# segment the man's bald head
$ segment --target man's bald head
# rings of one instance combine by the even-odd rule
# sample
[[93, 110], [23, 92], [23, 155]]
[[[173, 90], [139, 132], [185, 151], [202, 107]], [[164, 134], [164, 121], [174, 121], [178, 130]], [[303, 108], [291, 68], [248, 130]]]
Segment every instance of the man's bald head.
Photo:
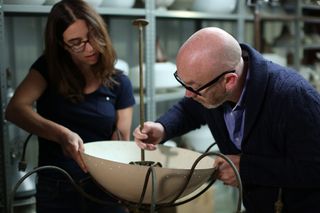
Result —
[[[183, 44], [178, 53], [177, 58], [177, 63], [178, 69], [189, 70], [197, 70], [197, 72], [204, 71], [215, 68], [213, 72], [225, 71], [230, 69], [234, 69], [240, 61], [241, 55], [241, 49], [239, 44], [235, 38], [225, 31], [219, 28], [213, 27], [208, 27], [200, 30], [195, 33]], [[203, 72], [198, 74], [204, 74]]]

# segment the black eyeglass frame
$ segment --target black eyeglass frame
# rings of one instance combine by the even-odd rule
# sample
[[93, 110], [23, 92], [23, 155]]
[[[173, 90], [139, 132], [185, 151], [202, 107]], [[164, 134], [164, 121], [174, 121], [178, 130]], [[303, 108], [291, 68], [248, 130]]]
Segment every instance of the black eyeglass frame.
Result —
[[219, 81], [220, 78], [226, 74], [230, 73], [234, 73], [237, 71], [235, 70], [230, 70], [222, 73], [215, 78], [209, 82], [205, 84], [196, 90], [191, 87], [186, 85], [180, 78], [177, 74], [177, 70], [174, 74], [175, 79], [186, 89], [200, 96], [202, 96], [200, 92], [205, 89], [211, 86], [215, 83]]
[[79, 53], [84, 52], [85, 48], [88, 42], [89, 43], [90, 43], [90, 39], [85, 39], [87, 40], [83, 40], [78, 44], [76, 44], [70, 45], [65, 42], [63, 42], [64, 44], [65, 45], [75, 53]]

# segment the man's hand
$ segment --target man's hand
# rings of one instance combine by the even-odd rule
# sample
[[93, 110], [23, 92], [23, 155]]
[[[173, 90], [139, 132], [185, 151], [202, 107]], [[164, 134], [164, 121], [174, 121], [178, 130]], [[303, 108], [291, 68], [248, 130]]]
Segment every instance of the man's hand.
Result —
[[133, 134], [136, 143], [141, 149], [154, 150], [156, 149], [156, 144], [160, 143], [162, 140], [164, 136], [164, 128], [160, 123], [152, 122], [145, 122], [142, 130], [141, 130], [139, 125], [134, 131]]
[[[218, 179], [225, 183], [224, 184], [236, 187], [240, 186], [239, 185], [236, 176], [232, 168], [229, 163], [222, 158], [220, 157], [216, 157], [214, 165], [218, 168], [218, 172], [217, 179]], [[233, 163], [237, 169], [238, 173], [239, 171], [240, 159], [240, 155], [226, 155]]]

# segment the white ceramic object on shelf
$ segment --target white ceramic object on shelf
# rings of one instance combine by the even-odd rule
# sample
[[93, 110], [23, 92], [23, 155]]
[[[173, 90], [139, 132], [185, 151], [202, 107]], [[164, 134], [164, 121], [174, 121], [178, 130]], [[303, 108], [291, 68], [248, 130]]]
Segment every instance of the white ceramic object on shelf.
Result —
[[[176, 70], [176, 66], [174, 63], [168, 62], [157, 62], [159, 63], [155, 63], [154, 68], [154, 87], [159, 90], [160, 89], [167, 89], [174, 88], [180, 86], [179, 82], [175, 79], [173, 75]], [[132, 81], [132, 84], [134, 88], [139, 88], [139, 66], [135, 66], [137, 67], [132, 68], [130, 72], [130, 77]], [[145, 87], [146, 78], [145, 80], [145, 75], [143, 76], [144, 80], [144, 85]], [[145, 71], [145, 65], [143, 68], [144, 73], [149, 71]]]
[[[209, 146], [215, 142], [210, 130], [206, 124], [205, 126], [203, 126], [199, 129], [194, 130], [185, 134], [181, 136], [181, 141], [184, 146], [189, 149], [194, 150], [198, 152], [205, 152]], [[218, 147], [216, 146], [209, 150], [212, 151], [218, 151]]]
[[175, 0], [156, 0], [156, 5], [157, 9], [161, 9], [165, 10], [174, 3]]
[[[130, 202], [139, 203], [145, 182], [146, 176], [150, 167], [133, 163], [141, 161], [141, 150], [134, 142], [122, 141], [98, 141], [84, 144], [85, 148], [84, 153], [81, 153], [85, 164], [90, 174], [105, 190], [120, 198]], [[202, 154], [190, 150], [162, 145], [158, 145], [156, 150], [152, 151], [145, 150], [145, 160], [161, 164], [162, 166], [154, 166], [154, 179], [150, 176], [143, 198], [142, 203], [147, 204], [155, 204], [168, 203], [174, 199], [184, 187], [189, 175], [193, 164]], [[214, 158], [206, 156], [199, 161], [195, 168], [194, 172], [190, 177], [189, 183], [182, 194], [178, 197], [183, 197], [195, 191], [213, 177], [216, 170], [214, 167]], [[157, 190], [152, 190], [152, 184], [154, 184]], [[152, 197], [157, 201], [152, 203]]]
[[286, 58], [278, 54], [274, 53], [264, 53], [261, 55], [265, 56], [263, 57], [273, 62], [283, 66], [287, 66], [287, 62]]
[[169, 9], [176, 10], [190, 10], [193, 4], [193, 1], [195, 0], [175, 0], [171, 6], [169, 6]]
[[101, 6], [100, 5], [102, 2], [102, 0], [84, 0], [87, 2], [92, 6], [95, 7]]
[[129, 66], [127, 62], [121, 59], [119, 59], [116, 61], [115, 68], [116, 68], [124, 72], [125, 75], [128, 75], [129, 73]]
[[[174, 2], [176, 0], [155, 0], [156, 8], [162, 10], [167, 10], [167, 8], [171, 6]], [[145, 3], [146, 0], [141, 0]]]
[[[88, 2], [91, 6], [96, 7], [100, 6], [102, 2], [102, 0], [86, 0], [84, 1]], [[43, 0], [44, 2], [43, 4], [47, 5], [51, 5], [55, 4], [61, 0]], [[22, 1], [29, 1], [27, 0], [19, 0]], [[6, 1], [10, 1], [12, 0], [8, 0]], [[15, 1], [17, 0], [13, 0]]]
[[46, 1], [44, 0], [4, 0], [4, 4], [14, 4], [29, 5], [41, 5]]
[[44, 5], [53, 5], [59, 2], [60, 1], [62, 0], [46, 0], [44, 3]]
[[237, 0], [194, 0], [194, 2], [192, 8], [193, 10], [198, 11], [205, 12], [224, 13], [232, 13], [235, 9], [237, 4]]
[[133, 6], [135, 2], [135, 0], [103, 0], [101, 4], [100, 3], [100, 7], [107, 7], [124, 8], [129, 8], [133, 7]]
[[301, 66], [299, 71], [300, 75], [304, 77], [307, 81], [310, 81], [313, 73], [314, 72], [310, 67], [306, 66]]

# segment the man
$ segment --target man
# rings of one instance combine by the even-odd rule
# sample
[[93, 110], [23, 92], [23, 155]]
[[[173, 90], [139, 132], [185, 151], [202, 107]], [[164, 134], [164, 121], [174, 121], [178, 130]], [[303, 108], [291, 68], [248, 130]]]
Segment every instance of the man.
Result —
[[[156, 144], [186, 133], [207, 123], [221, 152], [229, 157], [236, 166], [240, 174], [243, 186], [243, 201], [246, 211], [250, 213], [275, 212], [275, 204], [278, 200], [283, 204], [282, 212], [320, 212], [320, 95], [312, 86], [295, 71], [281, 66], [265, 59], [257, 51], [245, 44], [240, 44], [228, 33], [218, 28], [209, 27], [199, 30], [187, 40], [179, 50], [176, 60], [177, 66], [176, 79], [186, 88], [185, 97], [170, 109], [155, 122], [146, 122], [141, 132], [139, 127], [134, 130], [135, 141], [140, 148], [151, 150], [156, 148]], [[219, 157], [214, 163], [218, 168], [218, 179], [231, 186], [237, 186], [236, 178], [230, 166]]]

